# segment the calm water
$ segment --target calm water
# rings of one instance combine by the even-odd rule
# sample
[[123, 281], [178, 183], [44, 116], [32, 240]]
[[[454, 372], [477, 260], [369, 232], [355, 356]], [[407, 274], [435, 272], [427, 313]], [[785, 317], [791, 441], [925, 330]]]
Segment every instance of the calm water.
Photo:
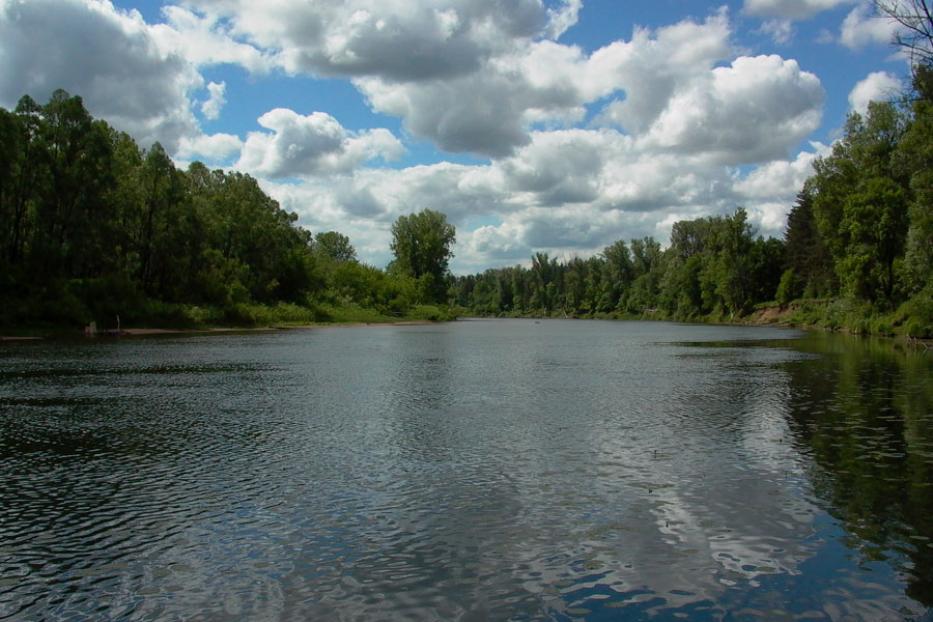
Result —
[[514, 619], [876, 620], [929, 619], [933, 598], [933, 354], [899, 352], [890, 345], [782, 330], [585, 321], [474, 321], [431, 326], [328, 329], [260, 334], [0, 346], [0, 619], [33, 620], [127, 619], [267, 620]]

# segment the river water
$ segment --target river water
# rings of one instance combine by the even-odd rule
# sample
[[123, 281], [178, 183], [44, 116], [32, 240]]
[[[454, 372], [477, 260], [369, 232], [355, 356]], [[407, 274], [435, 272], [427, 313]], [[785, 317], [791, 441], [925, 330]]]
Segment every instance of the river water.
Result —
[[773, 329], [628, 322], [497, 320], [418, 326], [331, 328], [252, 334], [14, 344], [0, 346], [0, 619], [29, 620], [538, 620], [678, 620], [928, 620], [933, 602], [933, 354], [900, 351], [890, 343]]

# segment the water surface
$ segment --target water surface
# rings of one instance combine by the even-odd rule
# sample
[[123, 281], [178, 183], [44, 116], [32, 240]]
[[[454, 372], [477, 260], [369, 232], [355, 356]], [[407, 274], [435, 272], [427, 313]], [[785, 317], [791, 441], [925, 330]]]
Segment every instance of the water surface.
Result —
[[45, 620], [118, 619], [291, 620], [323, 619], [708, 620], [898, 620], [924, 617], [933, 603], [933, 366], [930, 355], [897, 351], [891, 344], [773, 329], [616, 322], [500, 320], [407, 327], [334, 328], [261, 334], [14, 344], [0, 350], [0, 619]]

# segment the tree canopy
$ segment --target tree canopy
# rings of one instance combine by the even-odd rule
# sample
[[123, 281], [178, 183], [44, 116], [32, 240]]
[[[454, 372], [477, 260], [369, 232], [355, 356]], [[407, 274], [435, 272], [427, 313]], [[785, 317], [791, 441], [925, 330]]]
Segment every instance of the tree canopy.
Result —
[[392, 238], [391, 249], [395, 256], [391, 269], [416, 279], [428, 297], [433, 301], [440, 302], [446, 298], [447, 282], [449, 274], [449, 262], [453, 255], [452, 247], [456, 238], [455, 228], [448, 223], [445, 215], [436, 211], [426, 209], [417, 213], [400, 216], [392, 226]]
[[[195, 321], [204, 316], [215, 322], [249, 323], [255, 320], [255, 306], [292, 305], [289, 317], [326, 319], [347, 309], [369, 309], [367, 317], [404, 315], [426, 299], [408, 274], [394, 275], [359, 262], [350, 240], [340, 232], [326, 231], [314, 235], [297, 225], [298, 215], [281, 208], [249, 174], [211, 170], [197, 162], [180, 171], [159, 143], [142, 150], [131, 137], [90, 116], [80, 98], [58, 90], [44, 106], [25, 96], [13, 112], [0, 109], [0, 295], [5, 303], [0, 310], [0, 326], [30, 323], [75, 324], [95, 320], [111, 325], [120, 314], [125, 323]], [[454, 229], [448, 225], [434, 230], [423, 223], [446, 222], [437, 214], [411, 219], [416, 231], [416, 251], [405, 255], [416, 276], [432, 275], [432, 298], [441, 301]]]

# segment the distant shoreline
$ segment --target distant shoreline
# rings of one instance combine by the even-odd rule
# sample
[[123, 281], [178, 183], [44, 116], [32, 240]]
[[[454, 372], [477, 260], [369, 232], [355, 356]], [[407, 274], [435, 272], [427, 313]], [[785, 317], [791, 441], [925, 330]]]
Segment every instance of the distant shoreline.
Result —
[[26, 332], [32, 332], [36, 334], [18, 335], [0, 335], [0, 342], [30, 342], [61, 338], [69, 339], [73, 338], [102, 339], [111, 338], [186, 335], [204, 335], [238, 333], [267, 332], [326, 328], [350, 328], [429, 325], [439, 322], [428, 320], [412, 320], [376, 322], [318, 322], [305, 324], [261, 326], [248, 326], [238, 327], [234, 326], [189, 328], [166, 328], [148, 327], [122, 328], [118, 331], [102, 331], [92, 336], [84, 335], [80, 329], [63, 330], [57, 329], [35, 330], [25, 329]]
[[706, 318], [680, 319], [643, 316], [601, 317], [560, 316], [533, 315], [529, 316], [498, 316], [466, 315], [448, 320], [405, 319], [368, 322], [364, 321], [292, 323], [263, 326], [222, 326], [191, 328], [138, 327], [116, 330], [103, 330], [94, 336], [83, 335], [80, 329], [69, 329], [51, 328], [18, 330], [23, 334], [0, 335], [0, 343], [18, 343], [60, 339], [104, 339], [194, 335], [212, 335], [238, 333], [253, 333], [332, 328], [336, 329], [351, 328], [409, 326], [420, 326], [452, 321], [513, 319], [526, 320], [558, 320], [649, 321], [730, 326], [751, 326], [789, 328], [811, 332], [834, 332], [862, 336], [881, 337], [920, 346], [926, 349], [933, 349], [933, 340], [916, 338], [900, 333], [881, 334], [855, 331], [846, 326], [829, 326], [818, 323], [802, 322], [794, 316], [794, 304], [783, 307], [770, 307], [760, 308], [740, 318]]

